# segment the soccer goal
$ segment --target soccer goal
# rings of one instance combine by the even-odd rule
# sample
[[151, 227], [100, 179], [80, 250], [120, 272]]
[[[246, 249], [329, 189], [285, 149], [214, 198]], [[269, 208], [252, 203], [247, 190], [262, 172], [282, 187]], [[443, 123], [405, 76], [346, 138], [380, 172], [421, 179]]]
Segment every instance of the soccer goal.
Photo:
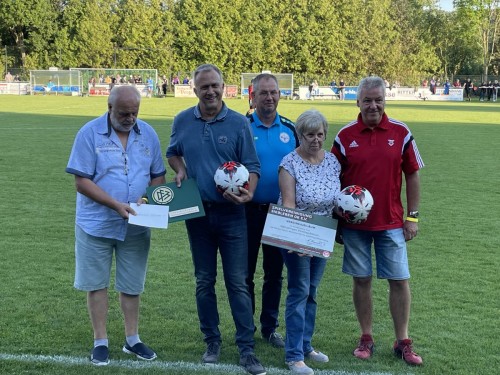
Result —
[[[272, 73], [269, 71], [263, 71], [262, 73], [269, 73], [274, 75], [277, 79], [281, 94], [282, 97], [292, 97], [293, 89], [293, 74], [287, 73]], [[249, 96], [248, 89], [252, 79], [261, 73], [241, 73], [241, 94], [242, 98]]]
[[82, 89], [82, 84], [80, 72], [76, 71], [62, 70], [56, 70], [53, 69], [49, 70], [30, 70], [30, 91], [31, 95], [41, 94], [45, 95], [49, 94], [54, 95], [69, 95], [76, 96], [81, 95]]
[[128, 85], [132, 84], [136, 86], [142, 96], [147, 97], [155, 94], [158, 82], [158, 74], [156, 69], [126, 69], [104, 68], [70, 68], [70, 71], [76, 71], [80, 72], [82, 78], [85, 94], [91, 96], [105, 96], [109, 95], [110, 89], [115, 85]]

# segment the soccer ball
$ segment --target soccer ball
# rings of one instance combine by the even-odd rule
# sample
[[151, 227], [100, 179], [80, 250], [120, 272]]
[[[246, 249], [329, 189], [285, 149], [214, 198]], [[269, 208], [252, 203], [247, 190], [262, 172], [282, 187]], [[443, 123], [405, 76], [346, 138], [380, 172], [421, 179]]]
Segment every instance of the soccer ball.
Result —
[[372, 195], [366, 188], [356, 185], [351, 185], [344, 188], [340, 193], [335, 200], [334, 209], [335, 213], [347, 222], [353, 224], [359, 224], [366, 221], [374, 203]]
[[245, 166], [238, 162], [232, 161], [228, 161], [219, 166], [214, 175], [214, 180], [218, 191], [221, 193], [228, 191], [236, 195], [240, 195], [239, 187], [244, 187], [242, 188], [248, 189], [249, 185], [249, 172]]

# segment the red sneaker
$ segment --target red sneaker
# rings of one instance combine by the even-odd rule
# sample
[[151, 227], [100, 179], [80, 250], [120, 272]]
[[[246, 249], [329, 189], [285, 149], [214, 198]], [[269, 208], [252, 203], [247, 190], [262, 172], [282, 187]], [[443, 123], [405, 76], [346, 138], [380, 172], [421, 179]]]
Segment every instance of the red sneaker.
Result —
[[374, 342], [372, 336], [368, 334], [363, 334], [360, 339], [357, 348], [354, 350], [353, 355], [358, 358], [361, 359], [367, 359], [371, 357], [374, 351]]
[[413, 351], [412, 344], [412, 339], [404, 339], [399, 342], [396, 340], [393, 348], [395, 355], [403, 359], [407, 364], [412, 365], [419, 366], [417, 365], [422, 365], [423, 362], [421, 357]]

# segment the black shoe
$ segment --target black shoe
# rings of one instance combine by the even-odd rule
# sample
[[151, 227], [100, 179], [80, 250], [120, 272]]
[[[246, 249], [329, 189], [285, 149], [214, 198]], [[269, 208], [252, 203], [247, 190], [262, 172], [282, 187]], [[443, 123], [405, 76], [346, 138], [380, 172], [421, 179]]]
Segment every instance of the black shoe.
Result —
[[270, 344], [274, 347], [279, 348], [283, 348], [285, 347], [285, 343], [283, 338], [280, 334], [276, 332], [272, 332], [269, 336], [265, 336], [263, 333], [263, 338]]
[[217, 341], [216, 341], [207, 344], [207, 348], [204, 354], [203, 353], [202, 359], [203, 363], [208, 364], [214, 364], [218, 362], [220, 356], [221, 346], [221, 342]]
[[94, 347], [91, 353], [90, 360], [94, 365], [99, 366], [104, 366], [109, 364], [109, 350], [107, 346], [103, 345], [99, 345], [99, 346]]
[[131, 347], [126, 343], [123, 347], [123, 351], [124, 353], [137, 355], [135, 356], [140, 359], [149, 361], [154, 360], [157, 356], [157, 354], [151, 349], [148, 346], [141, 342], [140, 342]]
[[252, 353], [250, 354], [240, 356], [240, 366], [241, 366], [249, 373], [253, 375], [266, 375], [266, 371], [265, 369], [255, 355], [255, 354]]

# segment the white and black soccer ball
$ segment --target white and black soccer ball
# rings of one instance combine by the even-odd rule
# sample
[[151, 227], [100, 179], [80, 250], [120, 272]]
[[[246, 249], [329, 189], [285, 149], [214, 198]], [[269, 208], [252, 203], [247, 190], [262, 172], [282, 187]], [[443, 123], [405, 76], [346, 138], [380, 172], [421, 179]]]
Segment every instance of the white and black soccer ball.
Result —
[[239, 187], [244, 187], [242, 188], [248, 189], [249, 185], [249, 173], [246, 167], [242, 164], [238, 162], [232, 161], [227, 161], [218, 167], [214, 175], [214, 180], [218, 191], [221, 193], [228, 191], [236, 195], [240, 195]]
[[347, 222], [353, 224], [359, 224], [365, 222], [374, 204], [374, 200], [370, 192], [364, 187], [357, 185], [350, 185], [341, 190], [335, 201], [334, 209], [335, 213]]

